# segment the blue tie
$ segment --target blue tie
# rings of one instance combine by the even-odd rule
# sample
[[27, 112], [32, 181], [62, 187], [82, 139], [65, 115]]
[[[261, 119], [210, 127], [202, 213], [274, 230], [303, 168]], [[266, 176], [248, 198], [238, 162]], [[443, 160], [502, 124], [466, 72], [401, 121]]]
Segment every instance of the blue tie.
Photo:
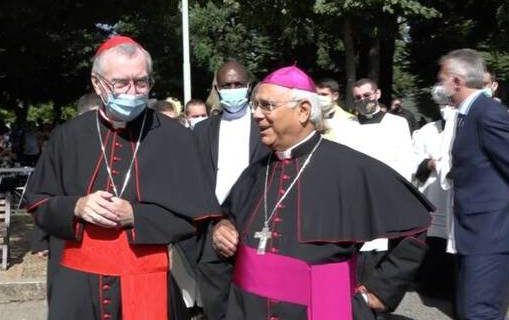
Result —
[[463, 126], [465, 117], [467, 116], [465, 115], [460, 113], [459, 112], [457, 116], [457, 120], [456, 131], [457, 131]]

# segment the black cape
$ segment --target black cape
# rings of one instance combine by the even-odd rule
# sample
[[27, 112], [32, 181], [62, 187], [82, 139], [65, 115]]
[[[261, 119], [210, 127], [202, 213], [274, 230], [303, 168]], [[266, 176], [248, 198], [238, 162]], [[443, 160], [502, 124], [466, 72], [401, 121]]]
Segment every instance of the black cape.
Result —
[[[404, 290], [416, 271], [425, 252], [425, 245], [412, 236], [425, 232], [430, 222], [429, 211], [434, 208], [419, 192], [400, 175], [382, 163], [347, 147], [323, 139], [307, 167], [272, 219], [271, 228], [274, 236], [269, 240], [267, 251], [297, 258], [312, 264], [319, 264], [343, 261], [353, 256], [363, 242], [382, 237], [399, 238], [398, 243], [372, 275], [363, 284], [376, 294], [389, 309], [395, 308], [404, 294]], [[199, 267], [205, 276], [209, 273], [215, 277], [216, 292], [207, 292], [223, 298], [222, 306], [206, 306], [209, 319], [255, 319], [275, 317], [282, 319], [306, 319], [305, 307], [280, 302], [276, 302], [250, 294], [228, 283], [234, 261], [225, 261], [216, 256], [211, 246], [209, 237], [209, 243], [206, 247]], [[241, 242], [256, 249], [259, 240], [254, 238], [254, 233], [261, 230], [264, 220], [263, 190], [268, 156], [248, 168], [236, 183], [225, 206], [241, 235]], [[288, 160], [279, 160], [273, 156], [270, 161], [267, 207], [269, 214], [280, 196], [288, 187], [314, 146], [318, 143], [320, 136], [316, 135], [292, 151], [292, 158]], [[360, 296], [356, 295], [352, 301], [355, 319], [370, 319], [373, 315]], [[216, 276], [221, 268], [226, 275], [221, 279]]]
[[[190, 236], [196, 232], [196, 221], [211, 216], [219, 215], [220, 209], [202, 171], [197, 152], [190, 132], [172, 119], [148, 109], [136, 119], [128, 123], [126, 129], [115, 129], [104, 118], [100, 116], [100, 129], [115, 184], [120, 189], [132, 158], [145, 113], [146, 121], [139, 149], [123, 199], [131, 201], [134, 213], [134, 227], [126, 230], [130, 245], [168, 244]], [[101, 152], [96, 123], [97, 111], [91, 111], [67, 122], [55, 129], [28, 183], [25, 199], [27, 209], [33, 213], [37, 225], [52, 236], [74, 242], [80, 241], [85, 223], [74, 218], [74, 207], [79, 197], [98, 190], [105, 190], [113, 193]], [[62, 267], [54, 276], [49, 319], [102, 319], [106, 313], [114, 320], [120, 317], [120, 295], [118, 289], [119, 278], [86, 273]]]

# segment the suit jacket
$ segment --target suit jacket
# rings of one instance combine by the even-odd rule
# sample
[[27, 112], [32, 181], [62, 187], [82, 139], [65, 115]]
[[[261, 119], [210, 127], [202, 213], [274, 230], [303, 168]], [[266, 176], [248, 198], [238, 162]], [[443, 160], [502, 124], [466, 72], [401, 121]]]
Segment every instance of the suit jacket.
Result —
[[[215, 190], [218, 165], [219, 133], [221, 118], [221, 114], [212, 116], [196, 125], [193, 132], [206, 174], [211, 184], [212, 190]], [[269, 149], [261, 143], [259, 129], [252, 117], [251, 120], [251, 125], [249, 146], [249, 162], [250, 164], [260, 159], [269, 153]]]
[[456, 135], [452, 150], [452, 175], [454, 182], [455, 237], [457, 250], [461, 254], [499, 253], [509, 251], [509, 115], [505, 106], [481, 93], [472, 103], [470, 109], [466, 115], [459, 114]]

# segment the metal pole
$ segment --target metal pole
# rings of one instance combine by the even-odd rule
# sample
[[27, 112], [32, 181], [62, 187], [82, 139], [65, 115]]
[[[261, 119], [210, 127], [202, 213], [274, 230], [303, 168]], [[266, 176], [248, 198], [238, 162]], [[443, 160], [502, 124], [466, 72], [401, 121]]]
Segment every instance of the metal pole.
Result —
[[182, 0], [182, 21], [183, 55], [183, 60], [184, 94], [184, 106], [191, 98], [191, 78], [190, 67], [189, 44], [189, 31], [188, 0]]

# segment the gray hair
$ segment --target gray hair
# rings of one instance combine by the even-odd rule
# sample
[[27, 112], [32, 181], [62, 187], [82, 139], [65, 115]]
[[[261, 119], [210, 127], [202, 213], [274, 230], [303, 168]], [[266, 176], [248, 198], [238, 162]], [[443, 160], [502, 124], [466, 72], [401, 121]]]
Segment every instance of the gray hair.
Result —
[[463, 77], [467, 87], [479, 89], [483, 88], [483, 77], [486, 70], [486, 65], [484, 60], [480, 54], [476, 50], [470, 49], [460, 49], [449, 52], [439, 60], [440, 65], [445, 65], [447, 62], [450, 73]]
[[128, 43], [124, 43], [109, 49], [93, 57], [92, 73], [96, 73], [102, 75], [103, 69], [103, 63], [104, 63], [103, 59], [105, 52], [114, 52], [120, 55], [124, 55], [130, 58], [137, 54], [138, 50], [142, 52], [146, 59], [147, 67], [147, 71], [150, 76], [152, 73], [152, 59], [150, 54], [143, 48], [137, 44]]
[[321, 107], [316, 93], [304, 90], [296, 89], [291, 89], [291, 96], [292, 100], [299, 101], [308, 101], [311, 106], [309, 121], [317, 128], [321, 125], [323, 117]]

